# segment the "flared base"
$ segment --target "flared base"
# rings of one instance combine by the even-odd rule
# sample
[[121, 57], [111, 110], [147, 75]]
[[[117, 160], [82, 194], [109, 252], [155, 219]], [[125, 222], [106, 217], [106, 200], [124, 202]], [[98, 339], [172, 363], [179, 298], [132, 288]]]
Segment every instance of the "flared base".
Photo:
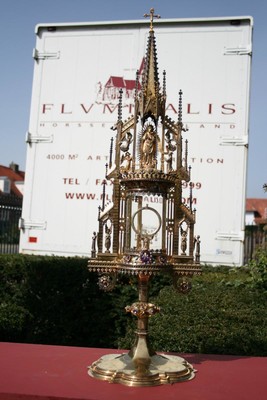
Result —
[[195, 372], [192, 366], [184, 359], [180, 357], [171, 355], [158, 355], [156, 354], [151, 357], [149, 365], [147, 365], [147, 360], [136, 359], [135, 360], [125, 353], [120, 355], [116, 354], [103, 355], [99, 360], [95, 361], [88, 369], [88, 373], [91, 377], [107, 381], [110, 383], [119, 383], [124, 385], [137, 387], [146, 386], [153, 386], [165, 384], [169, 384], [189, 380], [194, 378]]

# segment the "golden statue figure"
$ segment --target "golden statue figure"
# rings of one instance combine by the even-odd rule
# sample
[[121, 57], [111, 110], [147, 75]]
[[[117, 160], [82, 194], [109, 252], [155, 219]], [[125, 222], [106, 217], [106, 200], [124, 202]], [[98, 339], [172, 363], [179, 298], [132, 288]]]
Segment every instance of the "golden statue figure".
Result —
[[149, 125], [146, 129], [143, 135], [142, 140], [142, 166], [147, 167], [154, 167], [155, 165], [156, 149], [156, 133], [152, 125]]
[[130, 153], [128, 152], [126, 152], [123, 156], [122, 154], [121, 161], [121, 166], [120, 164], [121, 171], [126, 172], [128, 172], [129, 171], [131, 167], [132, 157]]

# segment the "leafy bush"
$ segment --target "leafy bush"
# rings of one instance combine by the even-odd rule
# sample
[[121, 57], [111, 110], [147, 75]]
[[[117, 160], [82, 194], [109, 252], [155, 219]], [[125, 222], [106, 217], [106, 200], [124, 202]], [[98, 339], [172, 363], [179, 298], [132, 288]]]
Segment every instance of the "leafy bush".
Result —
[[252, 284], [255, 288], [261, 289], [265, 291], [267, 291], [267, 250], [263, 248], [258, 248], [254, 255], [253, 259], [250, 261], [249, 266], [251, 274], [251, 278]]
[[24, 304], [25, 288], [25, 266], [22, 260], [19, 256], [1, 256], [0, 259], [0, 339], [5, 340], [16, 341], [25, 335], [25, 328], [30, 318], [30, 314]]
[[[136, 277], [120, 277], [116, 288], [110, 293], [100, 292], [97, 283], [97, 275], [87, 270], [87, 260], [83, 258], [72, 258], [16, 255], [18, 256], [0, 256], [0, 340], [5, 341], [112, 348], [113, 347], [129, 348], [133, 345], [136, 320], [124, 311], [124, 307], [133, 303], [138, 297]], [[264, 260], [263, 256], [250, 269], [219, 267], [205, 267], [202, 277], [193, 278], [193, 288], [189, 295], [181, 295], [174, 290], [168, 276], [160, 276], [152, 279], [150, 287], [150, 301], [161, 307], [161, 313], [151, 318], [149, 326], [150, 337], [153, 347], [158, 351], [192, 352], [247, 355], [267, 355], [267, 339], [266, 294]]]
[[18, 256], [0, 256], [0, 340], [15, 341], [34, 343], [84, 346], [97, 347], [113, 347], [118, 334], [125, 334], [124, 324], [120, 322], [120, 316], [124, 319], [123, 307], [119, 300], [115, 306], [115, 299], [120, 296], [116, 291], [112, 294], [100, 291], [97, 284], [97, 276], [87, 270], [87, 260], [82, 258], [74, 258], [27, 256], [20, 255]]
[[[239, 281], [249, 282], [249, 274], [247, 270], [226, 268], [223, 273], [219, 268], [215, 268], [209, 272], [204, 272], [203, 276], [193, 280], [193, 288], [189, 295], [180, 295], [171, 287], [163, 287], [159, 295], [150, 300], [161, 307], [161, 313], [151, 318], [149, 326], [150, 340], [153, 347], [159, 351], [224, 354], [251, 355], [267, 355], [267, 322], [266, 309], [267, 303], [265, 294], [254, 290], [248, 284], [242, 285]], [[127, 328], [127, 334], [119, 340], [119, 346], [123, 348], [130, 348], [135, 326], [133, 321], [129, 321]]]

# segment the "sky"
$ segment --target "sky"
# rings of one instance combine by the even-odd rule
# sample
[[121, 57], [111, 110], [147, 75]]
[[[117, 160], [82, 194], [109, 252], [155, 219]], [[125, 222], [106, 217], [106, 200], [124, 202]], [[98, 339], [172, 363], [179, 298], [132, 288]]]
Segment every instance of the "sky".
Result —
[[0, 44], [1, 50], [0, 73], [0, 116], [1, 120], [0, 141], [0, 164], [7, 166], [12, 162], [19, 164], [21, 170], [25, 170], [26, 152], [25, 136], [28, 129], [30, 110], [34, 62], [31, 54], [36, 42], [35, 26], [40, 23], [62, 23], [142, 19], [144, 13], [148, 13], [151, 7], [155, 7], [155, 12], [163, 18], [196, 18], [215, 17], [252, 16], [254, 21], [250, 107], [249, 151], [248, 162], [247, 197], [266, 198], [262, 186], [267, 180], [267, 165], [266, 112], [267, 80], [266, 76], [267, 68], [267, 0], [226, 0], [222, 1], [214, 0], [41, 0], [0, 0]]

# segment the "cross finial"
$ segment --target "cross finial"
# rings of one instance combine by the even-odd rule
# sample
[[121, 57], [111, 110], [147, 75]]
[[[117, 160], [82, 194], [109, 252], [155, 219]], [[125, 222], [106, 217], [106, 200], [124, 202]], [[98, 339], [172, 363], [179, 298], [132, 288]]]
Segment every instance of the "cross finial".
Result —
[[151, 8], [150, 10], [150, 14], [144, 14], [144, 16], [145, 18], [150, 17], [150, 31], [153, 31], [153, 22], [154, 18], [160, 18], [160, 15], [154, 14], [154, 8]]

